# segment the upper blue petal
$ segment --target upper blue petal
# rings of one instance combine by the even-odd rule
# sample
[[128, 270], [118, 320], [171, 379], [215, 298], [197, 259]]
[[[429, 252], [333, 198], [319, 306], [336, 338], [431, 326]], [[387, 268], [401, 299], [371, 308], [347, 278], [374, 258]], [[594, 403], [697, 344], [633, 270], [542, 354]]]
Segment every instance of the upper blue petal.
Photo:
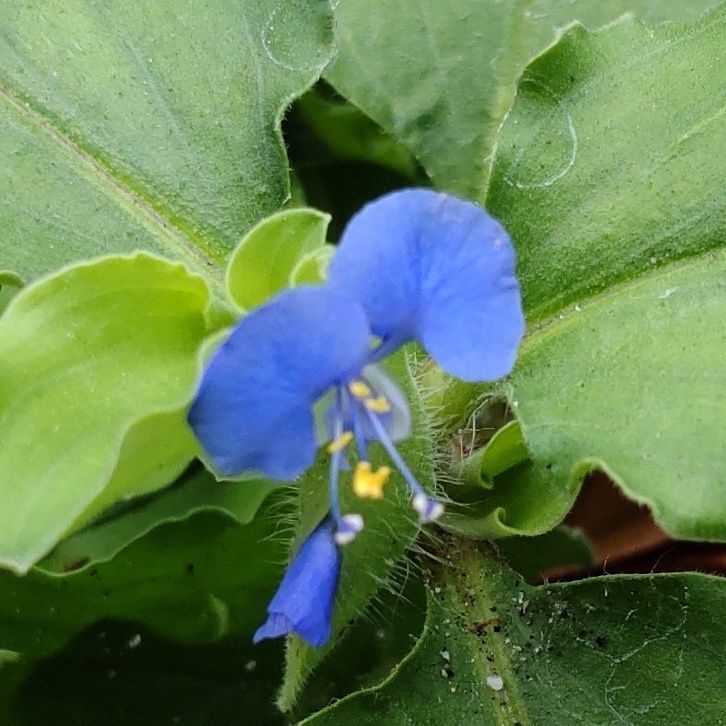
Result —
[[393, 192], [364, 207], [349, 223], [329, 268], [329, 283], [360, 302], [367, 313], [373, 333], [383, 339], [382, 351], [389, 352], [396, 346], [413, 338], [420, 341], [440, 366], [450, 373], [465, 380], [493, 380], [511, 371], [524, 328], [520, 291], [515, 272], [515, 253], [507, 232], [479, 206], [442, 193], [421, 189]]
[[331, 519], [326, 519], [307, 537], [289, 566], [277, 591], [267, 608], [269, 616], [267, 621], [257, 630], [253, 638], [254, 642], [295, 632], [315, 648], [323, 645], [330, 639], [335, 593], [340, 572], [341, 558], [340, 551], [334, 540], [335, 526]]
[[359, 304], [326, 287], [302, 287], [282, 293], [241, 320], [207, 365], [198, 391], [190, 409], [188, 420], [214, 468], [220, 474], [232, 477], [253, 469], [275, 479], [291, 479], [303, 472], [313, 461], [317, 447], [312, 414], [313, 403], [332, 385], [350, 379], [362, 368], [369, 354], [370, 332], [365, 314]]

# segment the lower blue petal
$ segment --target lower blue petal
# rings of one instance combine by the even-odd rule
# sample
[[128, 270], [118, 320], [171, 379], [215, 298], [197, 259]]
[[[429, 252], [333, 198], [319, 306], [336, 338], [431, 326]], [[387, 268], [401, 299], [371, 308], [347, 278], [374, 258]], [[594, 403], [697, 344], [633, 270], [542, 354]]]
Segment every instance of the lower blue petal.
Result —
[[267, 621], [255, 631], [252, 641], [256, 644], [265, 639], [270, 639], [284, 636], [294, 631], [294, 625], [286, 616], [272, 612], [269, 616]]
[[275, 479], [290, 480], [303, 472], [313, 461], [318, 444], [314, 433], [312, 405], [329, 387], [352, 377], [362, 368], [368, 356], [370, 333], [365, 315], [360, 305], [325, 287], [304, 287], [282, 293], [241, 320], [230, 336], [210, 360], [189, 413], [188, 420], [212, 467], [219, 474], [232, 477], [253, 469]]
[[335, 595], [340, 572], [341, 560], [340, 550], [334, 540], [335, 526], [332, 520], [326, 519], [307, 537], [289, 566], [277, 591], [268, 606], [268, 620], [258, 629], [253, 638], [254, 642], [267, 638], [273, 638], [295, 632], [313, 647], [320, 647], [329, 641], [332, 629], [332, 619]]

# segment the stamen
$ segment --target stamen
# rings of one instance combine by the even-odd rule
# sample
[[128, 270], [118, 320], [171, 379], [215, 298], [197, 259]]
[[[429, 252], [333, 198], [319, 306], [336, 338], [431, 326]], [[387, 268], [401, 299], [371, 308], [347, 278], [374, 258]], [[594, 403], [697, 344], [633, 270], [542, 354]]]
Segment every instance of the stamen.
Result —
[[362, 381], [357, 380], [350, 383], [348, 387], [351, 394], [357, 398], [364, 399], [370, 396], [372, 392], [369, 386]]
[[377, 398], [364, 400], [365, 406], [371, 411], [378, 413], [388, 413], [391, 409], [390, 403], [388, 401], [384, 396], [378, 396]]
[[408, 485], [413, 495], [412, 504], [419, 515], [419, 519], [421, 523], [433, 521], [439, 518], [444, 510], [443, 504], [428, 497], [424, 489], [418, 482], [395, 447], [383, 425], [373, 411], [366, 407], [366, 413], [379, 442], [381, 443]]
[[334, 453], [340, 451], [346, 447], [353, 439], [353, 433], [350, 431], [344, 431], [339, 437], [330, 443], [327, 447], [327, 451], [330, 453]]
[[355, 493], [359, 498], [379, 499], [383, 498], [383, 487], [389, 479], [391, 471], [389, 467], [380, 467], [377, 471], [373, 472], [370, 462], [366, 461], [361, 461], [357, 464], [353, 480], [353, 489]]
[[417, 494], [413, 497], [412, 506], [419, 515], [419, 521], [423, 523], [435, 521], [440, 518], [443, 513], [444, 508], [442, 503], [431, 499], [426, 494]]
[[349, 514], [342, 517], [337, 524], [337, 529], [334, 535], [335, 542], [339, 545], [346, 545], [353, 541], [364, 526], [364, 520], [360, 514]]
[[337, 530], [345, 527], [339, 500], [339, 474], [342, 462], [342, 449], [347, 442], [340, 446], [335, 445], [346, 439], [343, 422], [342, 397], [338, 388], [336, 395], [332, 431], [333, 441], [327, 449], [332, 452], [329, 470], [328, 494], [332, 516]]

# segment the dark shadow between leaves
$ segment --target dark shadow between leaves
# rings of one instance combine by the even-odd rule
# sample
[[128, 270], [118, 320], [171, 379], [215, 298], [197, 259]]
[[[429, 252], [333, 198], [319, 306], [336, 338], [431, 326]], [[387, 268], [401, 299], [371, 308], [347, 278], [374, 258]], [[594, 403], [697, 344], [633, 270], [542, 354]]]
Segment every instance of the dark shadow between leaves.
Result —
[[236, 724], [248, 719], [261, 726], [287, 723], [272, 702], [281, 677], [283, 646], [278, 640], [255, 646], [238, 639], [228, 639], [214, 644], [189, 646], [163, 639], [132, 623], [107, 620], [92, 626], [79, 635], [63, 650], [52, 657], [32, 665], [23, 683], [0, 709], [1, 723], [23, 726], [126, 726], [130, 724], [196, 726]]

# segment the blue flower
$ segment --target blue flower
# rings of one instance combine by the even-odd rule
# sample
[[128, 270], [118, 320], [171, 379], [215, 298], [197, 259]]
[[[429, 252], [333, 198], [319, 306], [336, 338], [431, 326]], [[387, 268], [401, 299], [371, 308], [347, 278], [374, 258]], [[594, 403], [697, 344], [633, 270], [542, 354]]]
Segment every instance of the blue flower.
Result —
[[339, 548], [334, 539], [335, 526], [331, 519], [326, 519], [307, 537], [289, 566], [277, 591], [267, 608], [269, 618], [253, 635], [254, 644], [266, 638], [275, 638], [295, 632], [311, 645], [317, 647], [324, 645], [330, 638], [334, 597], [340, 569], [341, 558]]
[[[189, 422], [203, 448], [210, 467], [226, 477], [253, 470], [276, 479], [293, 480], [313, 463], [318, 448], [325, 443], [331, 458], [329, 484], [331, 522], [311, 535], [293, 562], [271, 606], [270, 618], [260, 631], [265, 638], [300, 628], [285, 609], [294, 591], [301, 613], [314, 608], [317, 597], [330, 598], [339, 567], [335, 548], [351, 541], [364, 525], [359, 515], [341, 513], [338, 490], [339, 475], [346, 465], [348, 448], [355, 445], [359, 459], [353, 474], [353, 489], [359, 497], [380, 498], [391, 469], [385, 466], [373, 471], [368, 455], [370, 441], [379, 441], [408, 485], [421, 522], [434, 521], [442, 512], [442, 504], [429, 498], [396, 449], [394, 442], [408, 435], [410, 416], [403, 395], [375, 364], [407, 341], [417, 340], [446, 372], [468, 381], [495, 380], [511, 371], [524, 327], [513, 246], [505, 230], [477, 205], [428, 190], [406, 190], [385, 196], [363, 208], [349, 223], [333, 258], [326, 285], [285, 291], [244, 318], [210, 360], [189, 413]], [[310, 543], [329, 553], [309, 589], [298, 584], [300, 571], [318, 561], [305, 548]]]

